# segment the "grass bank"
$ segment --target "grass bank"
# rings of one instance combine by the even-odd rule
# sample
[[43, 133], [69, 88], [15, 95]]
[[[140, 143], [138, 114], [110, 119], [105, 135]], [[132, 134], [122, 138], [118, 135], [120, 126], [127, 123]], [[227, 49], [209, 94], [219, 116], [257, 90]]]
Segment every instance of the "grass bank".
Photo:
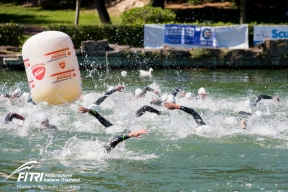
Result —
[[[13, 3], [8, 4], [6, 3], [0, 3], [0, 23], [10, 23], [10, 22], [23, 24], [26, 25], [33, 25], [41, 27], [47, 27], [49, 24], [58, 23], [74, 24], [75, 16], [75, 10], [70, 9], [60, 10], [45, 10], [41, 8], [35, 7], [37, 8], [31, 7], [25, 7], [13, 4]], [[100, 25], [101, 21], [99, 17], [96, 9], [80, 9], [79, 25]], [[113, 24], [120, 24], [120, 16], [118, 15], [110, 14], [110, 17]]]

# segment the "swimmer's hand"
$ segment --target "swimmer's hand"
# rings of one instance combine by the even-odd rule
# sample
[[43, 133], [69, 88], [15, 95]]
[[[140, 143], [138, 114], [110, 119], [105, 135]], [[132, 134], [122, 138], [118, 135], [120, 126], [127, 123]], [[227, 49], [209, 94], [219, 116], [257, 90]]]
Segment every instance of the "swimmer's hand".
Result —
[[142, 138], [142, 134], [146, 134], [148, 132], [147, 129], [142, 129], [134, 131], [133, 131], [128, 134], [129, 137], [133, 137]]
[[279, 103], [280, 101], [280, 100], [278, 96], [273, 96], [273, 98], [277, 100]]
[[123, 85], [118, 85], [115, 89], [118, 91], [120, 91], [125, 88]]
[[85, 113], [90, 112], [90, 110], [86, 108], [82, 107], [80, 107], [79, 106], [78, 111], [82, 111], [80, 112]]
[[181, 106], [177, 104], [170, 102], [165, 102], [164, 105], [167, 109], [172, 110], [176, 109], [180, 109]]

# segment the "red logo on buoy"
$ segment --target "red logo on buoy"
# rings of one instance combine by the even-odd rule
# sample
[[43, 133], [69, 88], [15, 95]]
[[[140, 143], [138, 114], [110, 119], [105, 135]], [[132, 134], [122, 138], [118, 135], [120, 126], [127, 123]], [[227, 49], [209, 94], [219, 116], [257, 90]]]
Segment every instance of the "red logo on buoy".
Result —
[[32, 72], [36, 79], [38, 80], [42, 80], [45, 74], [46, 69], [44, 68], [46, 67], [37, 67], [33, 69]]
[[59, 67], [63, 69], [64, 69], [66, 65], [65, 61], [61, 61], [60, 63], [59, 61]]

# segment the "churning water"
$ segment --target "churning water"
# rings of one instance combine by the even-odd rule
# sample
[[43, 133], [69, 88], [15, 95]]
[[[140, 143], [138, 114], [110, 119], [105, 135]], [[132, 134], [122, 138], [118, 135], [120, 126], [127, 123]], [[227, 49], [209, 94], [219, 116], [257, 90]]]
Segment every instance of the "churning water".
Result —
[[[58, 106], [53, 106], [43, 103], [32, 105], [23, 97], [12, 102], [8, 99], [0, 98], [0, 120], [4, 121], [7, 112], [17, 112], [26, 118], [25, 122], [15, 119], [10, 124], [0, 124], [0, 170], [1, 178], [0, 191], [36, 191], [40, 190], [49, 191], [157, 191], [288, 191], [288, 160], [287, 70], [177, 70], [153, 70], [153, 77], [140, 78], [138, 70], [128, 70], [126, 78], [121, 76], [121, 70], [112, 70], [108, 72], [102, 70], [81, 71], [85, 100]], [[198, 100], [176, 97], [177, 103], [195, 109], [201, 116], [207, 125], [198, 127], [191, 115], [179, 110], [168, 110], [162, 106], [153, 106], [161, 111], [161, 115], [146, 112], [143, 116], [136, 118], [135, 112], [144, 105], [151, 105], [150, 100], [157, 97], [149, 91], [143, 99], [135, 99], [134, 90], [147, 86], [157, 89], [161, 93], [171, 93], [175, 87], [180, 87], [186, 91], [196, 93], [199, 87], [204, 87], [208, 93], [206, 100]], [[86, 107], [104, 94], [109, 86], [115, 86], [120, 84], [125, 86], [124, 91], [112, 93], [101, 105], [100, 114], [115, 125], [106, 129], [93, 116], [76, 111], [80, 105]], [[21, 87], [25, 92], [29, 92], [25, 71], [6, 71], [0, 72], [0, 92], [9, 93], [16, 88]], [[148, 133], [141, 138], [131, 138], [121, 143], [107, 155], [102, 146], [115, 135], [147, 127]], [[248, 117], [239, 116], [238, 112], [245, 109], [244, 101], [249, 100], [254, 101], [259, 94], [278, 95], [281, 101], [269, 100], [261, 101], [258, 106], [252, 108], [252, 115]], [[59, 130], [42, 131], [38, 129], [38, 119], [42, 116], [47, 116], [52, 124], [57, 126]], [[7, 177], [20, 166], [31, 161], [37, 161], [31, 169], [24, 170]], [[247, 121], [247, 130], [241, 129], [239, 120], [243, 118]], [[41, 181], [36, 182], [32, 174], [44, 174]], [[25, 174], [28, 175], [25, 182]]]

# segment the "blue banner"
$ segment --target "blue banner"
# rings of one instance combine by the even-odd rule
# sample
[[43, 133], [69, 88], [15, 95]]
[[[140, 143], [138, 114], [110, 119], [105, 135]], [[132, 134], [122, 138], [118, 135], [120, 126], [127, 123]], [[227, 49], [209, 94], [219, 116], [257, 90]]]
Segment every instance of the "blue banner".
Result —
[[206, 46], [216, 47], [215, 39], [214, 28], [210, 27], [196, 26], [182, 25], [172, 24], [168, 24], [170, 25], [165, 25], [164, 32], [164, 43], [171, 44], [185, 44], [201, 46], [208, 47]]

